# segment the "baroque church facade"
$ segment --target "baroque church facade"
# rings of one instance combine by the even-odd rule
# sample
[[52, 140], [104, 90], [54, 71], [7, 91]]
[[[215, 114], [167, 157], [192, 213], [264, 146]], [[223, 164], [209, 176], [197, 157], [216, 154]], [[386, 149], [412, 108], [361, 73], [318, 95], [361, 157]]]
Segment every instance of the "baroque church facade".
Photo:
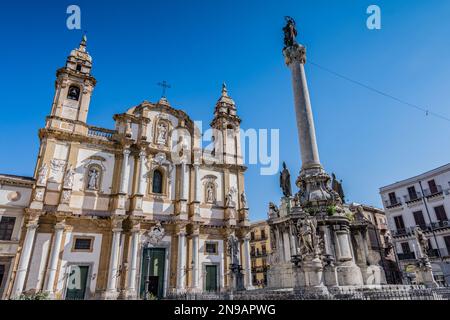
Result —
[[[65, 66], [57, 71], [53, 103], [44, 127], [39, 131], [40, 147], [33, 179], [4, 175], [0, 186], [1, 218], [12, 216], [16, 219], [7, 255], [2, 256], [4, 243], [0, 242], [0, 262], [5, 261], [2, 289], [2, 298], [16, 298], [26, 293], [45, 292], [55, 299], [142, 299], [150, 296], [163, 297], [172, 293], [234, 290], [239, 286], [251, 287], [251, 271], [249, 236], [250, 227], [244, 184], [244, 167], [240, 144], [240, 120], [236, 112], [236, 106], [224, 86], [215, 107], [211, 128], [214, 132], [211, 151], [202, 147], [201, 135], [188, 115], [183, 111], [173, 108], [165, 97], [154, 103], [145, 101], [121, 114], [114, 115], [115, 129], [110, 130], [87, 125], [87, 117], [96, 79], [91, 75], [92, 59], [86, 49], [86, 40], [84, 36], [79, 46], [70, 53]], [[11, 201], [15, 193], [21, 195], [21, 201]], [[237, 263], [239, 277], [232, 271]]]

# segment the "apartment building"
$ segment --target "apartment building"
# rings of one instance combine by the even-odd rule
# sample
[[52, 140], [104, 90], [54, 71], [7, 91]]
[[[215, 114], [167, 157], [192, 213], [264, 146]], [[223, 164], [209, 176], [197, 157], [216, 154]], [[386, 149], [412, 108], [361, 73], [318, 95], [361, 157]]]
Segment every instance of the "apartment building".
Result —
[[404, 278], [407, 282], [414, 283], [415, 279], [415, 265], [418, 249], [413, 230], [418, 226], [423, 230], [429, 242], [429, 248], [428, 255], [432, 264], [435, 280], [441, 285], [450, 285], [450, 219], [450, 163], [443, 166], [424, 173], [417, 176], [400, 181], [384, 187], [380, 188], [380, 194], [384, 205], [388, 226], [391, 231], [394, 247]]
[[253, 287], [258, 288], [264, 288], [267, 284], [267, 279], [268, 259], [270, 252], [270, 228], [266, 221], [258, 221], [251, 224], [250, 243], [250, 249], [252, 272], [252, 281]]

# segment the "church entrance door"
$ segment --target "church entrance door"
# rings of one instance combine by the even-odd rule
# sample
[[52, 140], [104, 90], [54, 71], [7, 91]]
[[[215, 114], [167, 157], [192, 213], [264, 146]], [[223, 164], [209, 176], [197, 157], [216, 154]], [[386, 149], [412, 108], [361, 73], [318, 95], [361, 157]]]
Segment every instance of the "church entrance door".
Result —
[[70, 268], [65, 298], [67, 300], [84, 300], [86, 291], [87, 280], [88, 276], [89, 266], [84, 266], [72, 265]]
[[206, 272], [205, 279], [205, 291], [210, 292], [216, 292], [218, 288], [217, 287], [218, 276], [217, 271], [217, 265], [206, 265], [205, 268], [205, 274]]
[[147, 299], [149, 294], [159, 298], [163, 297], [164, 291], [165, 255], [165, 248], [146, 248], [143, 252], [142, 262], [141, 277], [141, 283], [140, 294], [141, 298], [145, 298], [147, 293]]

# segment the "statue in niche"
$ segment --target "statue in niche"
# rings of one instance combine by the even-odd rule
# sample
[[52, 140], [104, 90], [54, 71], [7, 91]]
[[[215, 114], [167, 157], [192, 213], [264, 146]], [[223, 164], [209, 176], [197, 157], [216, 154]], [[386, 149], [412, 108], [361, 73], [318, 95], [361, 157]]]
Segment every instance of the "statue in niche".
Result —
[[167, 133], [168, 127], [167, 129], [167, 124], [163, 122], [161, 122], [158, 124], [158, 128], [157, 139], [158, 144], [165, 144], [166, 142], [167, 137]]
[[215, 189], [212, 183], [208, 183], [207, 185], [206, 196], [206, 202], [209, 203], [214, 203], [215, 201]]
[[73, 185], [73, 181], [75, 173], [75, 172], [72, 165], [67, 170], [64, 177], [64, 187], [67, 188], [71, 189]]
[[248, 206], [246, 194], [247, 193], [243, 192], [241, 194], [241, 200], [242, 206], [243, 208], [247, 208]]
[[342, 203], [345, 203], [345, 196], [344, 191], [342, 185], [342, 180], [338, 181], [334, 173], [332, 173], [332, 182], [331, 186], [332, 190], [336, 192], [338, 194], [342, 201]]
[[297, 44], [296, 37], [297, 35], [296, 24], [293, 18], [288, 16], [285, 17], [286, 24], [284, 28], [283, 27], [284, 37], [284, 41], [285, 47], [288, 47], [293, 46]]
[[93, 190], [97, 190], [98, 188], [98, 183], [100, 174], [98, 169], [96, 168], [90, 168], [88, 174], [88, 189]]
[[292, 196], [292, 191], [291, 187], [290, 174], [289, 170], [288, 170], [285, 162], [283, 162], [283, 169], [280, 173], [280, 186], [282, 190], [284, 196], [289, 198], [290, 197]]
[[302, 258], [308, 255], [316, 255], [320, 249], [319, 237], [317, 235], [317, 222], [315, 218], [308, 216], [304, 216], [298, 220], [297, 224], [297, 228], [299, 241], [299, 253], [302, 257]]
[[48, 168], [47, 164], [43, 164], [45, 165], [42, 165], [38, 172], [38, 185], [45, 185], [47, 178]]

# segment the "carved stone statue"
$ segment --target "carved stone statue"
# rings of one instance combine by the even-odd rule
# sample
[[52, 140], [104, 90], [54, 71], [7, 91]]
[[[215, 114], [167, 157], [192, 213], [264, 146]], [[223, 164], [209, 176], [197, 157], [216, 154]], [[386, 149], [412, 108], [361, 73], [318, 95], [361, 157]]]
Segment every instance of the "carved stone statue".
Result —
[[39, 169], [38, 174], [38, 185], [45, 185], [47, 178], [48, 168], [47, 164], [45, 164]]
[[293, 18], [287, 16], [285, 17], [286, 23], [286, 24], [284, 28], [283, 27], [284, 37], [284, 41], [285, 47], [288, 47], [293, 46], [297, 44], [296, 37], [297, 35], [296, 24]]
[[417, 243], [418, 243], [422, 256], [418, 258], [426, 257], [428, 256], [429, 244], [428, 239], [423, 232], [420, 227], [416, 227], [414, 231]]
[[70, 166], [66, 171], [64, 178], [64, 188], [66, 188], [71, 189], [73, 185], [73, 181], [75, 173], [75, 171], [73, 168], [73, 166]]
[[92, 190], [96, 190], [98, 189], [98, 185], [99, 175], [98, 169], [94, 168], [93, 168], [89, 170], [88, 175], [88, 189]]
[[228, 238], [228, 253], [231, 258], [231, 263], [234, 264], [239, 264], [239, 258], [238, 260], [239, 252], [239, 241], [235, 235], [233, 234], [231, 234]]
[[302, 259], [306, 256], [310, 256], [318, 254], [320, 250], [320, 243], [319, 238], [317, 235], [317, 222], [315, 218], [309, 216], [305, 216], [298, 220], [297, 224], [297, 228], [299, 243], [299, 254], [301, 255]]
[[277, 206], [272, 202], [270, 202], [269, 205], [269, 213], [268, 211], [269, 219], [280, 217], [279, 216], [279, 210]]
[[167, 126], [164, 122], [160, 122], [158, 125], [158, 127], [157, 142], [160, 144], [164, 144], [166, 143], [167, 135]]
[[291, 197], [292, 195], [291, 183], [290, 178], [290, 174], [285, 162], [283, 162], [283, 169], [281, 173], [280, 171], [280, 186], [283, 192], [283, 195], [286, 197]]
[[231, 187], [228, 192], [225, 198], [225, 206], [227, 207], [231, 207], [235, 206], [234, 196], [236, 192], [236, 189], [233, 187]]
[[215, 201], [215, 189], [212, 183], [208, 183], [206, 193], [206, 202], [209, 203], [214, 203]]
[[344, 191], [342, 185], [342, 180], [338, 181], [334, 173], [332, 173], [332, 184], [331, 186], [332, 190], [336, 192], [340, 197], [343, 203], [345, 203], [345, 196]]
[[148, 242], [149, 243], [153, 245], [158, 244], [163, 238], [165, 234], [165, 231], [160, 222], [157, 222], [155, 226], [154, 226], [148, 231], [146, 235], [146, 239]]
[[248, 206], [246, 194], [247, 193], [243, 192], [241, 194], [241, 201], [243, 208], [247, 208]]

